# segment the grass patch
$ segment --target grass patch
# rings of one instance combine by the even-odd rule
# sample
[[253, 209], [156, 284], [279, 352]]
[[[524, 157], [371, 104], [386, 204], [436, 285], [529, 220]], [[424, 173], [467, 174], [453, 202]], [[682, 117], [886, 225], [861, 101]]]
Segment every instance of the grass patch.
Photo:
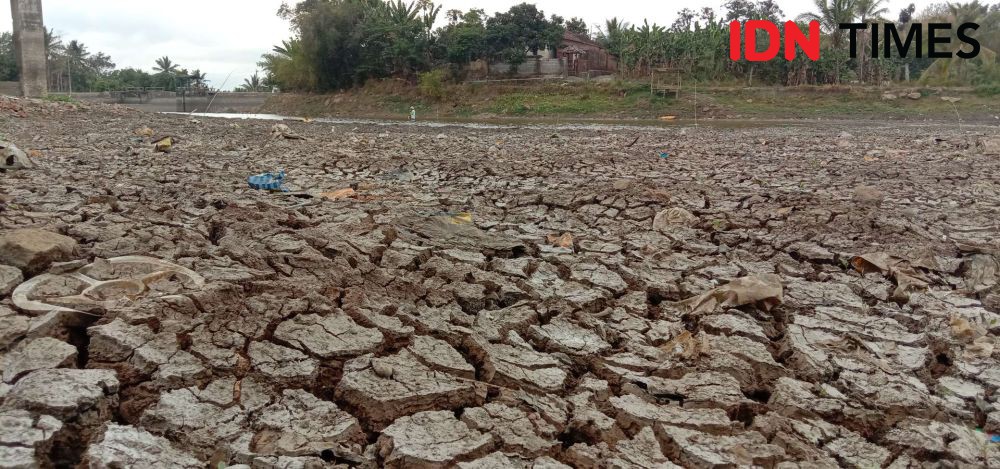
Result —
[[40, 99], [50, 102], [69, 103], [78, 103], [77, 100], [67, 95], [50, 94]]

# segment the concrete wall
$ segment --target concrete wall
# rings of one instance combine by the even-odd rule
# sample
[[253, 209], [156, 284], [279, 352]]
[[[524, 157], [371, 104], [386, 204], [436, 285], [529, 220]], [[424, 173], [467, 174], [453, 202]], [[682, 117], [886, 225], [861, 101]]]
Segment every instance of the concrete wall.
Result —
[[[519, 65], [514, 73], [515, 76], [522, 77], [547, 76], [563, 76], [566, 72], [565, 60], [561, 59], [539, 58], [528, 58], [525, 62]], [[492, 77], [500, 77], [508, 75], [510, 70], [510, 65], [505, 62], [498, 62], [489, 65], [489, 75]], [[476, 72], [475, 67], [471, 67], [469, 71]], [[479, 70], [483, 73], [484, 69], [481, 64]]]
[[72, 98], [82, 101], [112, 104], [121, 104], [128, 107], [149, 112], [205, 112], [207, 108], [211, 112], [249, 113], [256, 112], [272, 94], [268, 93], [218, 93], [211, 105], [210, 110], [208, 106], [211, 96], [196, 97], [188, 96], [184, 98], [177, 96], [172, 92], [153, 92], [145, 101], [135, 97], [125, 98], [123, 102], [113, 97], [108, 93], [73, 93]]
[[0, 95], [13, 96], [20, 96], [21, 94], [20, 83], [16, 81], [0, 81]]
[[33, 97], [45, 96], [47, 92], [47, 68], [45, 48], [45, 29], [43, 23], [42, 7], [41, 0], [10, 0], [13, 20], [14, 38], [14, 45], [20, 71], [21, 95]]

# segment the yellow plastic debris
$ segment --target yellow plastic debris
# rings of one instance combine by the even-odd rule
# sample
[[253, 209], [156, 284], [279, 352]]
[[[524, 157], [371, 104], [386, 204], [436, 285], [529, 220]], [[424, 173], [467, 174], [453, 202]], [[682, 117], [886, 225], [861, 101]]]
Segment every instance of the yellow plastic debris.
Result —
[[164, 137], [158, 140], [154, 141], [154, 152], [162, 152], [166, 153], [170, 151], [173, 144], [173, 138], [168, 136], [169, 137]]

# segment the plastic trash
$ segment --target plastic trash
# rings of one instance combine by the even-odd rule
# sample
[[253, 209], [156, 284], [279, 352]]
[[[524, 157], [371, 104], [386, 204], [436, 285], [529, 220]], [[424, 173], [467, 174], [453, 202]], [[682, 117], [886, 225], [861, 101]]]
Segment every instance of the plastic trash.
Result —
[[251, 188], [259, 190], [279, 190], [287, 192], [287, 189], [282, 187], [283, 182], [286, 175], [282, 169], [278, 174], [270, 173], [264, 173], [248, 177], [247, 181]]
[[12, 143], [0, 140], [0, 172], [8, 170], [23, 169], [29, 169], [34, 167], [33, 163], [25, 153]]
[[169, 153], [174, 143], [174, 137], [167, 136], [156, 140], [153, 142], [154, 146], [154, 152], [158, 152]]
[[659, 156], [661, 159], [665, 159], [669, 158], [669, 153], [665, 152], [661, 152], [659, 155]]
[[1000, 443], [1000, 435], [991, 435], [989, 441], [992, 443]]

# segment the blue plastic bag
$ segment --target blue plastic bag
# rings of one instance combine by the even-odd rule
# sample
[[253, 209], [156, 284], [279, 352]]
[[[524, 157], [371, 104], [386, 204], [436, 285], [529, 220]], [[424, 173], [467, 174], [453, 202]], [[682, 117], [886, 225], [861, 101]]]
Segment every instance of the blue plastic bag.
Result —
[[247, 180], [250, 187], [259, 190], [276, 190], [287, 191], [287, 189], [282, 188], [283, 181], [285, 177], [285, 173], [282, 169], [278, 174], [270, 173], [266, 173], [250, 176]]

